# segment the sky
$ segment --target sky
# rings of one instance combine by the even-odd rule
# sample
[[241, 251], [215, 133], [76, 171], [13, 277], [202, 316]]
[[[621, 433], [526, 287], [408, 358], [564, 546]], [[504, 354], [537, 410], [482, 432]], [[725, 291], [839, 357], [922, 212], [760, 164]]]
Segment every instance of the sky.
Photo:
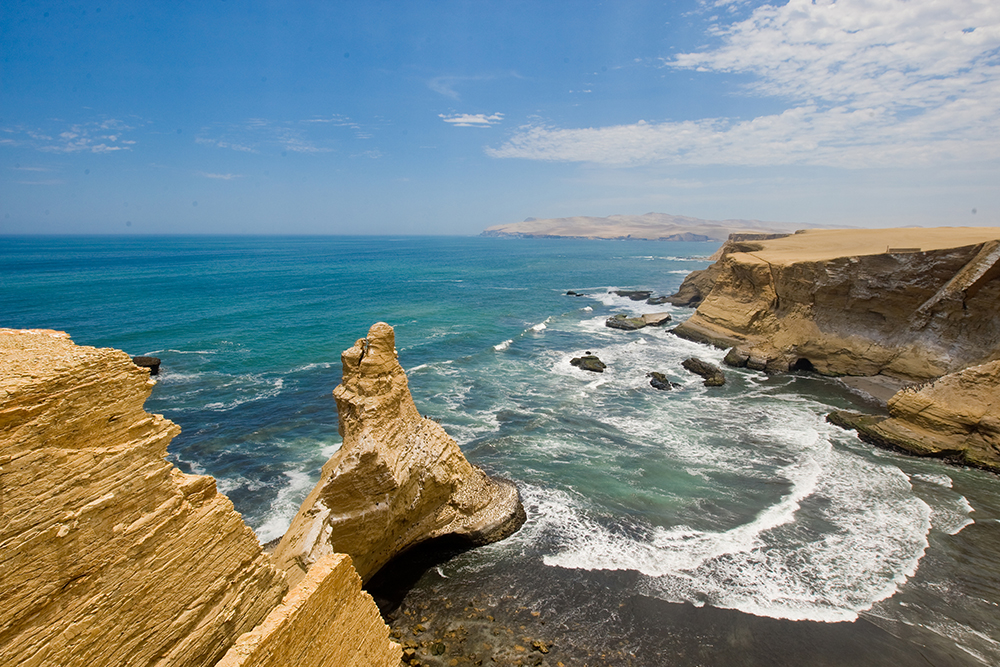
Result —
[[5, 2], [0, 5], [0, 234], [477, 234], [488, 226], [534, 218], [659, 212], [710, 219], [747, 219], [846, 227], [1000, 225], [1000, 3], [995, 0], [691, 0], [674, 2], [474, 1], [319, 2], [214, 0], [157, 2]]

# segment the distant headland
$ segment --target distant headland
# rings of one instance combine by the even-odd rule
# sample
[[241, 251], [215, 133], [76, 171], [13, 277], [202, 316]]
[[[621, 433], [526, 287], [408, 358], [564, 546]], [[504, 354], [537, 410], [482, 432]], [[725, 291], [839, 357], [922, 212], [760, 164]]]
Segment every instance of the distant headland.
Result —
[[572, 217], [542, 219], [528, 218], [522, 222], [491, 226], [482, 232], [480, 236], [495, 237], [621, 239], [634, 239], [693, 242], [726, 241], [733, 233], [789, 233], [810, 225], [753, 220], [735, 219], [716, 221], [662, 213], [650, 212], [642, 215], [613, 215], [606, 217], [576, 216]]

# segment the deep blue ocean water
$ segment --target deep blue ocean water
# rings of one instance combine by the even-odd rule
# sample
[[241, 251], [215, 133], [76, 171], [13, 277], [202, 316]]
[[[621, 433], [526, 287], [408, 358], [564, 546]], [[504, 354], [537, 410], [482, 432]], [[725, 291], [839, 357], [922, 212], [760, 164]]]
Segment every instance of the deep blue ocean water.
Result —
[[[399, 356], [419, 410], [441, 422], [475, 464], [519, 482], [530, 519], [517, 536], [467, 553], [427, 571], [407, 595], [431, 606], [479, 593], [501, 605], [506, 598], [560, 622], [543, 629], [575, 664], [1000, 664], [1000, 480], [994, 475], [876, 450], [823, 421], [830, 408], [874, 409], [834, 380], [806, 374], [768, 375], [727, 368], [727, 386], [708, 389], [679, 365], [689, 355], [719, 363], [724, 351], [682, 340], [659, 328], [626, 333], [603, 326], [611, 314], [668, 311], [680, 322], [690, 310], [635, 302], [609, 293], [612, 288], [640, 288], [670, 295], [690, 270], [705, 267], [715, 244], [654, 242], [432, 237], [2, 237], [0, 241], [0, 327], [65, 329], [78, 344], [113, 347], [162, 358], [163, 368], [146, 410], [164, 414], [184, 429], [169, 447], [169, 458], [185, 471], [212, 474], [263, 542], [281, 535], [327, 458], [340, 446], [332, 391], [340, 379], [339, 355], [379, 319], [395, 326]], [[599, 376], [573, 368], [568, 360], [588, 350], [599, 355], [609, 368]], [[656, 370], [682, 385], [671, 393], [651, 389], [645, 373]]]

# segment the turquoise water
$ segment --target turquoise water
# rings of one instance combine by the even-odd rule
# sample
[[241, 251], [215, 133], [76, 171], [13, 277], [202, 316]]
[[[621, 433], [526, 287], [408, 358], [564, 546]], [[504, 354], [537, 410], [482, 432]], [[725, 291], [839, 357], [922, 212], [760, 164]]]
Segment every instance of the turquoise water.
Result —
[[[184, 470], [213, 475], [263, 542], [280, 535], [339, 442], [332, 391], [340, 379], [339, 355], [379, 319], [395, 326], [399, 354], [419, 410], [441, 422], [475, 464], [519, 482], [530, 521], [511, 540], [463, 554], [424, 573], [406, 599], [440, 607], [448, 600], [485, 594], [502, 614], [505, 596], [563, 622], [545, 629], [571, 664], [903, 664], [994, 664], [1000, 660], [1000, 503], [996, 476], [875, 450], [823, 420], [828, 409], [871, 407], [833, 380], [802, 374], [776, 376], [727, 368], [728, 385], [711, 390], [679, 366], [690, 355], [719, 363], [724, 352], [678, 339], [662, 328], [623, 333], [602, 324], [612, 313], [669, 311], [678, 322], [688, 309], [646, 305], [609, 294], [611, 288], [642, 288], [669, 295], [691, 269], [703, 268], [716, 245], [655, 242], [412, 237], [108, 238], [0, 238], [0, 326], [65, 329], [79, 343], [160, 356], [164, 365], [146, 409], [166, 415], [183, 428], [168, 456]], [[599, 376], [573, 368], [568, 361], [586, 351], [596, 352], [609, 368]], [[655, 369], [682, 386], [670, 393], [653, 390], [644, 374]]]

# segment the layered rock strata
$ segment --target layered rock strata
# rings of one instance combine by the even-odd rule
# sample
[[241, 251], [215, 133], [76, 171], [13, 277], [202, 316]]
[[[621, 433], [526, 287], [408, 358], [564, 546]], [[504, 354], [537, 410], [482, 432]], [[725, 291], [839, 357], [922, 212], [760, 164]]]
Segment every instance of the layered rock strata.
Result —
[[323, 466], [320, 481], [308, 496], [273, 555], [294, 583], [301, 579], [313, 564], [328, 553], [349, 553], [362, 580], [367, 580], [393, 557], [420, 542], [447, 535], [460, 536], [472, 546], [497, 541], [515, 532], [526, 519], [518, 491], [513, 482], [492, 478], [466, 460], [458, 446], [434, 420], [420, 416], [410, 394], [406, 377], [396, 357], [393, 328], [383, 322], [374, 324], [367, 335], [342, 354], [343, 381], [334, 391], [343, 441], [341, 449]]
[[286, 667], [290, 665], [317, 667], [370, 667], [374, 665], [395, 666], [399, 664], [402, 648], [389, 638], [389, 628], [384, 624], [370, 595], [361, 589], [361, 580], [346, 553], [325, 556], [312, 566], [305, 577], [267, 617], [261, 625], [240, 637], [216, 667]]
[[917, 455], [939, 457], [1000, 472], [1000, 360], [952, 373], [924, 386], [907, 388], [896, 393], [888, 402], [890, 418], [841, 412], [831, 413], [828, 420], [843, 427], [856, 429], [862, 439], [877, 445], [900, 449]]
[[228, 499], [217, 492], [214, 478], [183, 474], [164, 459], [169, 440], [180, 431], [176, 424], [142, 409], [154, 383], [123, 351], [77, 346], [62, 332], [0, 330], [0, 637], [0, 665], [141, 665], [204, 666], [214, 665], [238, 636], [256, 626], [288, 590], [284, 574], [273, 566]]
[[[284, 573], [275, 567], [211, 477], [184, 474], [164, 460], [169, 440], [180, 431], [175, 424], [142, 408], [155, 382], [122, 351], [77, 346], [61, 331], [0, 329], [0, 665], [207, 667], [216, 663], [242, 634], [251, 630], [277, 606], [288, 588]], [[306, 586], [296, 589], [279, 609], [281, 631], [264, 628], [267, 661], [246, 664], [397, 665], [401, 649], [388, 641], [388, 631], [370, 597], [362, 594], [347, 557], [335, 557]], [[302, 648], [322, 637], [323, 651], [339, 657], [355, 656], [354, 661], [313, 661], [315, 650]]]
[[885, 375], [912, 380], [924, 380], [1000, 358], [1000, 228], [941, 228], [880, 230], [810, 230], [779, 238], [730, 242], [719, 260], [705, 271], [691, 276], [679, 290], [675, 303], [698, 303], [697, 312], [673, 331], [683, 337], [724, 347], [736, 347], [728, 363], [775, 371], [805, 368], [829, 375]]

